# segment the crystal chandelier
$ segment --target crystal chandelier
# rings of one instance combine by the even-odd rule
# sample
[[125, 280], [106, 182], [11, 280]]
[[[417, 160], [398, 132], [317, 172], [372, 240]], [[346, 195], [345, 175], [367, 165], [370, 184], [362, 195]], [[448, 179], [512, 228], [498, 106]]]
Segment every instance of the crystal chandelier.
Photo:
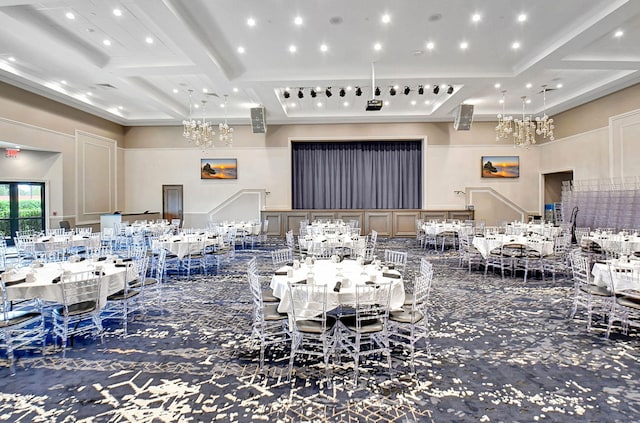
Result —
[[233, 142], [233, 133], [234, 129], [227, 124], [227, 95], [225, 95], [224, 105], [223, 106], [225, 110], [225, 118], [224, 123], [219, 123], [219, 137], [220, 141], [224, 141], [227, 147], [231, 147]]
[[514, 145], [518, 147], [525, 147], [536, 143], [535, 134], [536, 136], [536, 121], [531, 120], [530, 116], [525, 116], [526, 95], [520, 98], [522, 98], [523, 109], [522, 114], [522, 119], [514, 119], [514, 130], [513, 134], [514, 140]]
[[497, 115], [498, 123], [495, 129], [496, 131], [496, 141], [500, 141], [502, 139], [506, 139], [512, 134], [513, 130], [513, 116], [505, 116], [505, 97], [506, 91], [502, 91], [502, 113]]
[[189, 142], [194, 142], [196, 146], [203, 147], [213, 147], [213, 138], [215, 133], [211, 124], [205, 120], [205, 111], [206, 101], [202, 100], [203, 117], [201, 121], [192, 118], [192, 96], [193, 90], [189, 90], [189, 118], [183, 121], [183, 137]]
[[543, 117], [536, 117], [536, 121], [537, 127], [536, 134], [540, 135], [545, 138], [547, 138], [551, 141], [555, 140], [553, 131], [555, 127], [553, 118], [549, 118], [546, 113], [546, 94], [547, 86], [543, 85]]

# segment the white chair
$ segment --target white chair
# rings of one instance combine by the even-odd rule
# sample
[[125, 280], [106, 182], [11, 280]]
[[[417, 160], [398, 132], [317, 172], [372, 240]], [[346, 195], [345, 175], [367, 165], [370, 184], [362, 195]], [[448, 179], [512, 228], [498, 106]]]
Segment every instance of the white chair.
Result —
[[100, 313], [100, 300], [101, 276], [90, 271], [74, 273], [64, 273], [61, 278], [60, 287], [63, 297], [63, 304], [53, 309], [52, 314], [53, 326], [52, 330], [55, 343], [60, 339], [63, 350], [63, 357], [65, 357], [67, 343], [69, 339], [79, 335], [89, 334], [93, 336], [99, 336], [103, 344], [103, 328]]
[[411, 304], [400, 311], [394, 311], [389, 314], [389, 329], [391, 333], [391, 338], [406, 344], [409, 348], [411, 370], [415, 373], [415, 357], [416, 345], [419, 341], [424, 340], [426, 351], [430, 355], [428, 338], [429, 336], [428, 302], [433, 275], [433, 270], [431, 269], [416, 278], [414, 282], [414, 291]]
[[[327, 285], [310, 285], [298, 283], [290, 283], [289, 288], [292, 309], [290, 322], [291, 328], [291, 353], [289, 365], [289, 381], [291, 377], [296, 355], [301, 354], [320, 357], [324, 362], [326, 380], [330, 383], [330, 376], [329, 359], [333, 355], [335, 347], [334, 328], [336, 320], [327, 316]], [[309, 312], [309, 305], [313, 311]]]
[[288, 248], [293, 252], [296, 250], [295, 239], [294, 235], [292, 230], [290, 230], [285, 233], [285, 239], [287, 248]]
[[471, 270], [474, 265], [480, 266], [484, 266], [485, 262], [484, 258], [478, 249], [473, 246], [472, 241], [472, 235], [463, 235], [459, 237], [459, 266], [466, 265], [470, 274]]
[[15, 374], [15, 358], [14, 351], [23, 349], [40, 348], [44, 355], [46, 338], [45, 323], [40, 300], [17, 300], [9, 301], [7, 298], [6, 287], [12, 281], [5, 281], [5, 273], [0, 278], [0, 349], [5, 350], [8, 358], [11, 374]]
[[[247, 264], [247, 272], [249, 277], [254, 277], [258, 278], [258, 282], [261, 286], [261, 290], [262, 298], [263, 302], [276, 303], [280, 301], [279, 298], [275, 297], [272, 289], [263, 287], [260, 282], [260, 277], [258, 272], [258, 268], [257, 257], [253, 256]], [[282, 251], [289, 251], [287, 248]]]
[[287, 323], [288, 315], [277, 312], [278, 303], [264, 303], [262, 296], [262, 288], [257, 274], [253, 273], [248, 273], [248, 280], [253, 299], [252, 338], [257, 340], [260, 349], [259, 364], [259, 368], [262, 369], [264, 365], [265, 350], [268, 346], [280, 344], [291, 338]]
[[381, 354], [386, 356], [389, 373], [392, 373], [388, 326], [390, 291], [390, 283], [375, 283], [356, 286], [356, 294], [355, 315], [351, 316], [341, 317], [337, 327], [339, 332], [336, 336], [339, 352], [343, 352], [354, 360], [354, 381], [357, 386], [359, 375], [361, 358], [374, 354]]
[[0, 239], [0, 267], [3, 271], [4, 269], [5, 271], [6, 267], [7, 247], [6, 240], [2, 239]]

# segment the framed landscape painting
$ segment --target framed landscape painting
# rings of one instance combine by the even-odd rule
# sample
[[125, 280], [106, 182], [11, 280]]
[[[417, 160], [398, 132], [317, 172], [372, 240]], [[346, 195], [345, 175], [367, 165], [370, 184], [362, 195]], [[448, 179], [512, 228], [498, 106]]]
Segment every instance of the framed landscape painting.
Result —
[[482, 166], [481, 170], [482, 174], [482, 178], [519, 178], [519, 156], [482, 156]]
[[201, 179], [237, 179], [237, 159], [201, 159], [200, 169], [201, 173]]

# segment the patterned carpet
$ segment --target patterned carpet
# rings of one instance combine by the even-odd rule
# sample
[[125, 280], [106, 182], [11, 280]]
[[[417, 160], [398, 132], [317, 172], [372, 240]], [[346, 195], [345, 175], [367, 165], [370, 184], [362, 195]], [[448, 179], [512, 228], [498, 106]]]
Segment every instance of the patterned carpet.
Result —
[[[359, 386], [352, 385], [352, 367], [348, 361], [333, 367], [334, 383], [329, 387], [321, 381], [322, 365], [312, 361], [299, 364], [291, 382], [287, 382], [287, 344], [268, 350], [264, 372], [258, 371], [258, 351], [249, 339], [251, 301], [243, 265], [256, 254], [265, 285], [272, 270], [268, 248], [237, 252], [234, 265], [225, 267], [218, 276], [170, 279], [164, 286], [164, 309], [152, 308], [147, 316], [131, 323], [126, 338], [112, 325], [103, 345], [92, 339], [77, 339], [64, 358], [50, 346], [47, 354], [20, 355], [15, 376], [11, 376], [5, 359], [0, 360], [0, 420], [27, 422], [197, 422], [221, 421], [318, 422], [363, 422], [522, 421], [640, 421], [640, 358], [638, 333], [632, 330], [629, 337], [616, 332], [606, 341], [601, 320], [587, 333], [583, 313], [569, 321], [573, 283], [567, 279], [554, 282], [536, 279], [506, 278], [458, 269], [455, 252], [425, 252], [415, 247], [414, 239], [379, 239], [378, 249], [391, 248], [409, 250], [410, 262], [407, 279], [409, 287], [422, 256], [427, 255], [436, 268], [431, 297], [431, 357], [423, 351], [418, 352], [416, 376], [410, 375], [406, 355], [399, 349], [394, 349], [392, 378], [374, 359], [365, 362]], [[284, 246], [283, 239], [271, 239], [272, 246]]]

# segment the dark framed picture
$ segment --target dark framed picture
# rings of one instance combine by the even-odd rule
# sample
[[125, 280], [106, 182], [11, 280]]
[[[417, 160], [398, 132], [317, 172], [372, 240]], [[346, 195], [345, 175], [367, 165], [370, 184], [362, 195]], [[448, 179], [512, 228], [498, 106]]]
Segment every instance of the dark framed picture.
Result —
[[482, 156], [481, 166], [482, 178], [519, 178], [519, 156]]
[[201, 173], [201, 179], [237, 179], [237, 159], [201, 159], [200, 169]]

